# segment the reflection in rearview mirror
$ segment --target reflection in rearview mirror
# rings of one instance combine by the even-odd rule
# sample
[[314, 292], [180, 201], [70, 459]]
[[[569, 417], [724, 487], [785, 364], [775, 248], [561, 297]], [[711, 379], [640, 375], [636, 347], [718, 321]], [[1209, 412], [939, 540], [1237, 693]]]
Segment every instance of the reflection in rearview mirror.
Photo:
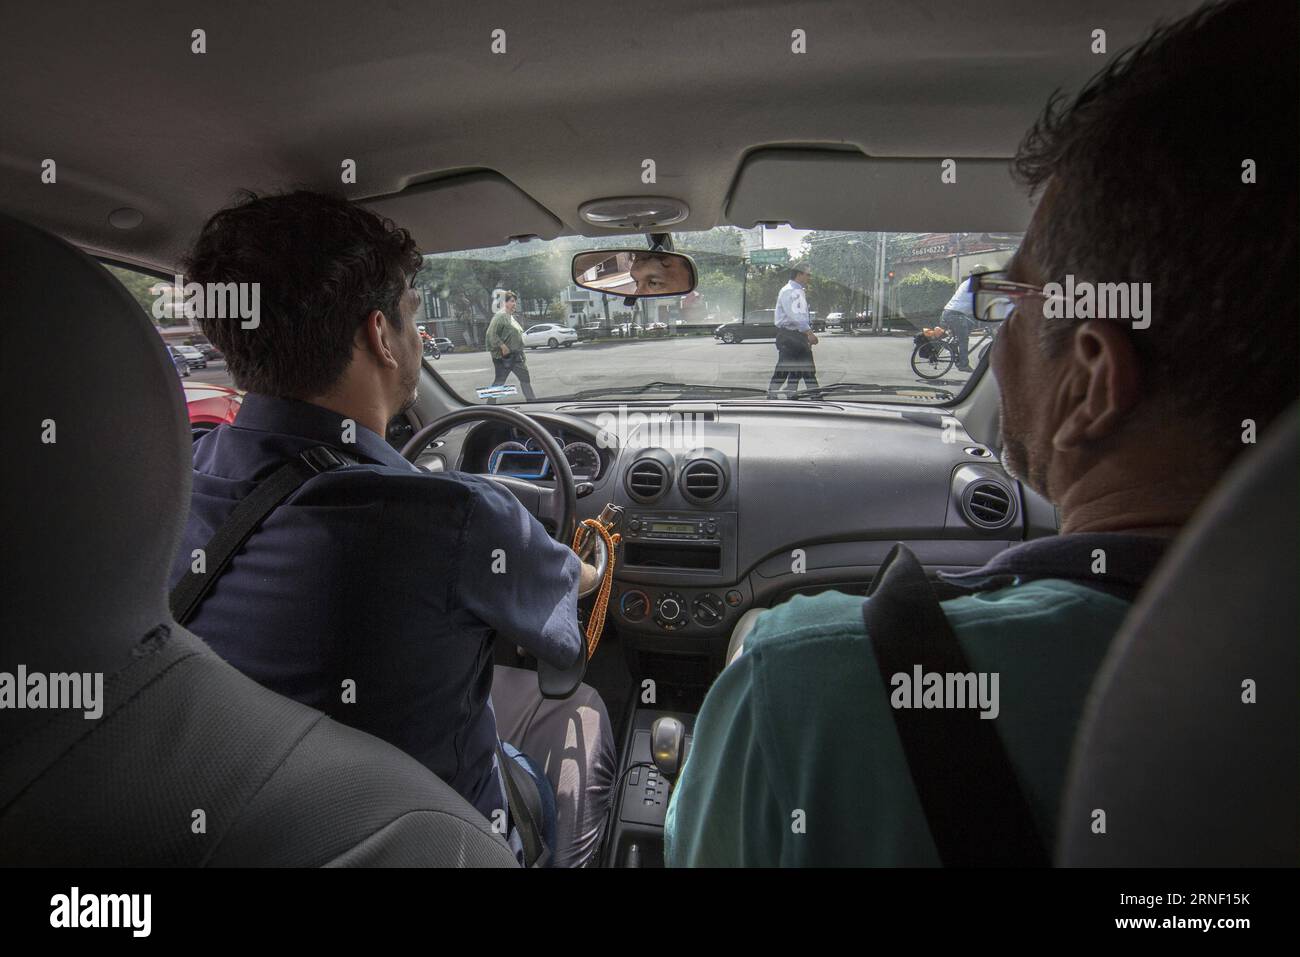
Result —
[[686, 295], [696, 287], [697, 275], [694, 263], [685, 255], [661, 251], [613, 249], [579, 253], [573, 258], [572, 275], [573, 282], [582, 288], [617, 296], [653, 297]]

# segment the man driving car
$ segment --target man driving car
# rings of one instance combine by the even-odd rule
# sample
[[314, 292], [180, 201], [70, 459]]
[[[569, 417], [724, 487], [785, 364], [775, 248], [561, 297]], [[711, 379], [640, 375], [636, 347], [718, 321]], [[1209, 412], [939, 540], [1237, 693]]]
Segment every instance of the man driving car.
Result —
[[557, 668], [573, 668], [586, 653], [576, 618], [579, 577], [592, 573], [508, 492], [484, 476], [426, 471], [407, 462], [384, 439], [388, 421], [414, 403], [421, 369], [420, 298], [410, 286], [422, 260], [407, 232], [342, 198], [300, 191], [261, 198], [251, 195], [208, 220], [188, 257], [184, 274], [193, 283], [260, 283], [260, 320], [253, 329], [224, 319], [201, 319], [207, 338], [222, 351], [236, 384], [248, 391], [236, 423], [213, 430], [195, 444], [192, 504], [171, 582], [203, 571], [208, 544], [239, 504], [290, 459], [320, 446], [344, 465], [313, 476], [269, 515], [204, 599], [189, 627], [236, 667], [266, 686], [397, 745], [430, 768], [494, 823], [517, 820], [521, 809], [508, 805], [498, 757], [498, 737], [510, 741], [504, 752], [536, 778], [544, 811], [553, 804], [555, 821], [542, 821], [557, 866], [586, 864], [598, 849], [614, 768], [614, 745], [604, 703], [586, 684], [565, 701], [541, 699], [534, 672], [493, 666], [497, 637]]
[[[1117, 58], [1071, 102], [1055, 96], [1020, 148], [1014, 167], [1021, 181], [1041, 197], [1023, 241], [1000, 284], [1010, 316], [974, 308], [977, 317], [1003, 319], [990, 358], [998, 382], [1005, 469], [1058, 507], [1060, 534], [1009, 547], [980, 569], [942, 577], [962, 595], [935, 605], [974, 671], [996, 681], [983, 724], [994, 729], [1049, 860], [1071, 744], [1091, 681], [1130, 605], [1162, 553], [1233, 461], [1300, 395], [1297, 286], [1297, 214], [1295, 5], [1273, 0], [1249, 0], [1205, 7]], [[917, 758], [900, 735], [900, 708], [916, 707], [883, 680], [883, 651], [866, 623], [876, 599], [827, 592], [792, 600], [759, 616], [736, 659], [710, 689], [694, 728], [693, 745], [667, 812], [666, 859], [670, 865], [931, 865], [945, 859], [937, 842], [954, 828], [937, 826], [916, 776]], [[1073, 288], [1149, 284], [1148, 315], [1066, 315], [1048, 286], [1068, 279]], [[947, 768], [945, 808], [957, 806], [976, 781]], [[1009, 790], [975, 815], [1013, 808]]]

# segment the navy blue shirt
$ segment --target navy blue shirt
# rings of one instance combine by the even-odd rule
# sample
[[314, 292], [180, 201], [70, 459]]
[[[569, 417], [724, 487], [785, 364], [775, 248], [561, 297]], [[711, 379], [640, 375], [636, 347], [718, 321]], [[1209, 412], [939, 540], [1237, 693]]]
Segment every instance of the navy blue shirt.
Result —
[[[291, 457], [312, 446], [327, 445], [360, 462], [313, 477], [270, 515], [218, 581], [188, 626], [225, 659], [257, 682], [398, 746], [430, 768], [485, 815], [505, 806], [495, 768], [496, 725], [490, 702], [496, 634], [560, 669], [573, 667], [584, 650], [576, 615], [579, 562], [570, 549], [556, 542], [510, 493], [486, 478], [458, 472], [430, 473], [409, 464], [375, 432], [356, 424], [355, 442], [344, 443], [344, 417], [313, 404], [249, 394], [234, 424], [218, 428], [195, 443], [191, 513], [170, 575], [173, 586], [189, 568], [193, 550], [204, 547], [238, 501]], [[344, 681], [355, 681], [355, 703], [344, 703]]]

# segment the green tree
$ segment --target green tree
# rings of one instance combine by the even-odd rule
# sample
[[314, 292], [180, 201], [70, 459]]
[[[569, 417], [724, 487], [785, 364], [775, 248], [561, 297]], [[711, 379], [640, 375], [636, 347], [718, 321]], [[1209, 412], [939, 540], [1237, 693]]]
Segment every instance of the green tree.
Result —
[[[745, 294], [745, 309], [746, 315], [762, 310], [774, 309], [779, 292], [789, 280], [789, 265], [754, 265], [750, 264], [747, 271]], [[815, 308], [812, 302], [813, 290], [809, 289], [809, 309]]]
[[897, 302], [901, 312], [915, 324], [937, 320], [957, 285], [948, 276], [927, 268], [923, 268], [897, 282]]
[[121, 283], [126, 290], [140, 305], [156, 326], [165, 327], [176, 325], [183, 325], [188, 321], [183, 317], [177, 318], [164, 315], [156, 319], [153, 314], [154, 304], [158, 298], [152, 290], [165, 281], [154, 276], [131, 269], [105, 264], [106, 269]]
[[738, 262], [729, 269], [715, 265], [708, 268], [700, 268], [697, 289], [707, 304], [709, 309], [723, 319], [739, 317], [742, 303], [742, 271]]
[[879, 249], [882, 237], [886, 237], [885, 270], [892, 269], [892, 264], [910, 251], [918, 234], [869, 232], [815, 231], [805, 237], [806, 255], [819, 296], [818, 313], [824, 316], [831, 312], [854, 314], [865, 311], [876, 290]]
[[735, 227], [725, 226], [702, 232], [673, 234], [674, 250], [694, 256], [695, 253], [711, 253], [729, 257], [738, 262], [744, 255], [744, 244], [742, 231]]

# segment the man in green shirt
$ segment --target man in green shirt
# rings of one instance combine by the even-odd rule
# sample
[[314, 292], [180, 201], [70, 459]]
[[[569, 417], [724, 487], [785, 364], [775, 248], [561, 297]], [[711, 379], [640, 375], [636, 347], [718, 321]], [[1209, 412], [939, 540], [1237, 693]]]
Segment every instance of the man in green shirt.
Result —
[[526, 400], [536, 401], [526, 364], [523, 330], [514, 316], [517, 306], [518, 297], [514, 291], [507, 291], [504, 296], [502, 311], [495, 314], [486, 331], [487, 349], [495, 367], [493, 386], [501, 386], [512, 372], [518, 379]]
[[[1055, 99], [1021, 145], [1014, 171], [1041, 200], [1007, 273], [972, 283], [976, 318], [1001, 318], [990, 361], [998, 382], [1005, 469], [1058, 507], [1061, 535], [1010, 547], [981, 570], [944, 577], [967, 593], [940, 606], [965, 659], [993, 693], [977, 703], [995, 731], [1043, 846], [1053, 848], [1066, 766], [1088, 689], [1113, 636], [1161, 552], [1239, 453], [1300, 394], [1300, 306], [1295, 285], [1297, 173], [1293, 143], [1276, 131], [1276, 116], [1292, 115], [1297, 97], [1295, 73], [1274, 65], [1294, 62], [1293, 35], [1275, 26], [1295, 16], [1280, 0], [1241, 0], [1209, 7], [1157, 33], [1096, 76], [1072, 103]], [[670, 866], [934, 865], [941, 857], [897, 728], [906, 699], [885, 681], [859, 598], [833, 592], [795, 599], [758, 617], [741, 653], [711, 687], [695, 724], [693, 744], [667, 811], [665, 859]], [[1150, 285], [1145, 306], [1099, 319], [1062, 314], [1058, 283]], [[959, 794], [975, 784], [955, 771], [940, 783]], [[1274, 177], [1243, 178], [1243, 159]]]

